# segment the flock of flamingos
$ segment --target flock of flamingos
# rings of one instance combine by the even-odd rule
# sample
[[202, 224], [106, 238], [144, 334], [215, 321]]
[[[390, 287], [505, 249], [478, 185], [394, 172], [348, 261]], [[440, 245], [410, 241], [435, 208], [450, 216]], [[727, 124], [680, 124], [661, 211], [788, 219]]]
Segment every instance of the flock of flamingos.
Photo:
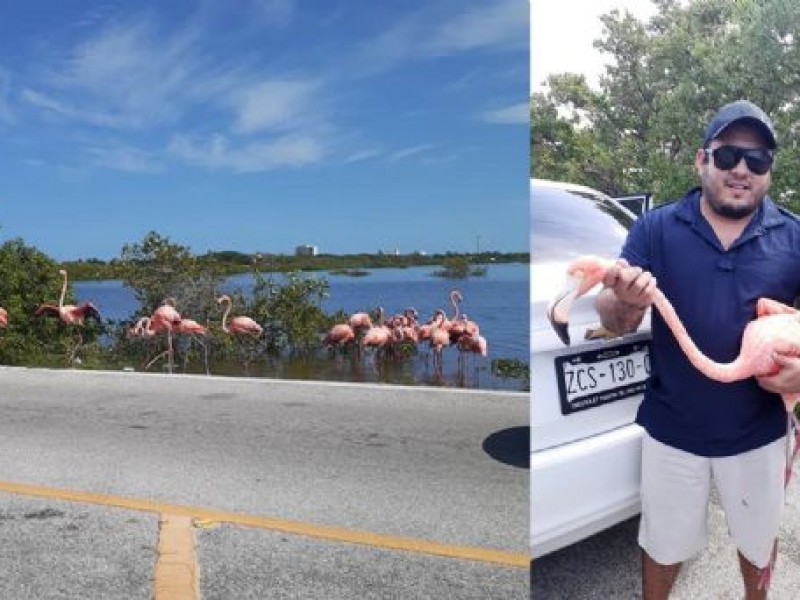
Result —
[[[419, 323], [417, 310], [410, 308], [387, 319], [382, 307], [378, 307], [378, 317], [375, 323], [367, 312], [358, 312], [349, 317], [348, 322], [335, 324], [322, 338], [322, 346], [337, 350], [353, 349], [359, 360], [364, 350], [371, 349], [373, 365], [378, 353], [399, 344], [409, 343], [416, 345], [426, 342], [432, 354], [434, 370], [441, 375], [444, 348], [455, 347], [459, 352], [459, 369], [463, 368], [465, 354], [488, 356], [488, 344], [477, 323], [458, 310], [464, 296], [457, 290], [451, 290], [449, 298], [454, 312], [449, 318], [444, 309], [436, 309], [432, 317], [425, 323]], [[169, 371], [172, 372], [174, 355], [173, 334], [187, 334], [193, 336], [204, 336], [208, 334], [207, 328], [193, 319], [182, 316], [177, 310], [174, 298], [168, 298], [149, 316], [140, 318], [128, 331], [130, 337], [149, 337], [166, 333], [167, 349], [149, 362], [145, 369], [162, 357], [167, 357]], [[67, 272], [63, 269], [58, 272], [64, 278], [58, 304], [42, 303], [35, 310], [35, 316], [58, 317], [65, 325], [82, 327], [88, 317], [100, 321], [100, 313], [93, 303], [87, 301], [79, 305], [64, 304], [68, 281]], [[222, 295], [217, 300], [218, 304], [225, 305], [221, 326], [224, 333], [237, 337], [261, 338], [264, 328], [252, 318], [242, 315], [229, 318], [233, 303], [228, 295]], [[8, 311], [0, 306], [0, 327], [8, 327]], [[68, 365], [73, 362], [80, 342], [73, 348], [67, 360]]]

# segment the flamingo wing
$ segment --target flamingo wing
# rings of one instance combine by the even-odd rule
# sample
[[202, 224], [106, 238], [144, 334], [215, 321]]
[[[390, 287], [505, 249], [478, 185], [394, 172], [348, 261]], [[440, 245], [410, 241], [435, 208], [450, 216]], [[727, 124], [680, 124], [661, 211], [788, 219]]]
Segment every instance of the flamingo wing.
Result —
[[44, 316], [50, 316], [54, 317], [61, 318], [61, 314], [58, 306], [50, 304], [42, 304], [37, 307], [33, 315], [37, 317]]
[[250, 317], [244, 316], [239, 316], [232, 319], [229, 326], [230, 330], [235, 333], [250, 334], [250, 335], [259, 336], [263, 331], [263, 327]]

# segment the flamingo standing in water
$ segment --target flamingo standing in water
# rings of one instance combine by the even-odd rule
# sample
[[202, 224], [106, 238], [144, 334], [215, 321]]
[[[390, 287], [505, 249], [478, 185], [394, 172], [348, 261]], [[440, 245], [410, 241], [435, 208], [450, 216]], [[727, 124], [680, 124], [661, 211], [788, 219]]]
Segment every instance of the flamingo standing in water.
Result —
[[174, 297], [168, 297], [163, 300], [161, 305], [155, 309], [150, 318], [150, 328], [157, 333], [166, 331], [167, 335], [168, 348], [166, 352], [159, 355], [147, 364], [146, 368], [166, 353], [168, 360], [168, 369], [169, 373], [173, 373], [174, 367], [174, 348], [173, 344], [172, 333], [182, 320], [180, 313], [176, 309], [176, 301]]
[[[322, 345], [333, 349], [340, 348], [346, 348], [348, 345], [355, 344], [356, 350], [356, 355], [357, 361], [360, 357], [360, 351], [359, 346], [356, 342], [356, 333], [353, 327], [348, 323], [337, 323], [327, 332], [322, 341]], [[336, 355], [338, 363], [341, 359], [341, 355]]]
[[378, 316], [377, 325], [370, 326], [364, 333], [361, 339], [360, 343], [363, 349], [370, 347], [375, 348], [372, 357], [372, 364], [377, 370], [377, 354], [379, 350], [386, 347], [392, 341], [392, 332], [386, 325], [384, 321], [384, 311], [383, 307], [378, 307]]
[[[209, 368], [208, 353], [207, 345], [199, 338], [207, 336], [207, 328], [195, 320], [187, 318], [182, 318], [174, 327], [173, 331], [176, 333], [189, 336], [190, 343], [193, 341], [198, 343], [203, 348], [204, 360], [204, 364], [206, 375], [210, 374]], [[188, 352], [184, 354], [184, 372], [188, 361]]]
[[231, 298], [227, 295], [223, 295], [217, 299], [218, 304], [226, 303], [227, 307], [224, 313], [222, 321], [222, 328], [224, 332], [239, 335], [249, 335], [255, 337], [259, 337], [263, 332], [263, 327], [251, 318], [247, 316], [237, 316], [230, 319], [230, 325], [226, 322], [232, 306]]
[[450, 337], [448, 329], [449, 324], [443, 311], [437, 311], [435, 320], [430, 331], [429, 344], [432, 350], [433, 356], [433, 364], [434, 370], [438, 375], [442, 375], [443, 365], [443, 348], [450, 345]]
[[322, 341], [322, 345], [333, 347], [342, 346], [355, 340], [355, 332], [352, 326], [346, 323], [340, 323], [334, 325], [326, 334]]
[[[751, 377], [775, 374], [780, 368], [773, 358], [773, 353], [800, 357], [800, 311], [773, 300], [761, 298], [757, 301], [755, 320], [749, 322], [744, 329], [739, 356], [730, 363], [718, 363], [703, 354], [690, 337], [672, 305], [660, 289], [656, 288], [653, 294], [653, 303], [658, 310], [691, 364], [707, 377], [719, 382], [733, 382]], [[602, 281], [606, 272], [614, 263], [597, 257], [587, 256], [575, 260], [568, 267], [569, 284], [551, 303], [548, 313], [551, 323], [562, 341], [569, 344], [568, 327], [568, 311], [573, 301], [586, 293]], [[800, 393], [781, 394], [787, 415], [786, 458], [785, 484], [790, 480], [792, 462], [800, 447], [800, 430], [795, 413], [795, 407], [800, 401]], [[791, 432], [793, 427], [797, 431], [792, 452]]]
[[[263, 327], [250, 317], [246, 316], [237, 316], [232, 318], [228, 324], [228, 317], [232, 307], [232, 299], [227, 295], [222, 295], [217, 300], [218, 304], [227, 304], [222, 320], [222, 327], [223, 331], [236, 337], [251, 337], [255, 339], [259, 338], [263, 332]], [[248, 370], [249, 362], [249, 358], [244, 358], [243, 362], [246, 373]], [[240, 357], [242, 353], [242, 349], [240, 345]]]
[[369, 314], [365, 312], [359, 312], [352, 314], [348, 321], [349, 326], [355, 331], [362, 329], [367, 329], [372, 326], [372, 322], [371, 318]]
[[[49, 303], [42, 304], [37, 307], [34, 313], [35, 317], [44, 316], [56, 316], [66, 325], [73, 325], [77, 327], [83, 327], [86, 318], [93, 318], [100, 323], [100, 313], [92, 302], [85, 302], [80, 305], [65, 305], [64, 303], [68, 282], [68, 275], [65, 269], [60, 269], [59, 274], [63, 277], [63, 282], [58, 304], [57, 306]], [[77, 341], [71, 352], [66, 357], [68, 366], [75, 361], [75, 355], [83, 342], [82, 333], [77, 328]]]

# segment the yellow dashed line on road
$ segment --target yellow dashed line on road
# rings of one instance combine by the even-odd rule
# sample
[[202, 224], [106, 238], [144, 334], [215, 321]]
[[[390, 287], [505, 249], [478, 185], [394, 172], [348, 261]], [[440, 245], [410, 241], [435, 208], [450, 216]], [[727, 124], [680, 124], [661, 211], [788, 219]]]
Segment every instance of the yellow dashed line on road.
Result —
[[218, 522], [270, 530], [339, 542], [358, 544], [367, 546], [497, 564], [510, 567], [529, 568], [531, 558], [526, 554], [480, 547], [456, 545], [420, 539], [389, 535], [338, 527], [197, 507], [166, 503], [145, 499], [141, 499], [11, 482], [0, 482], [0, 491], [21, 495], [48, 498], [81, 503], [97, 504], [176, 517], [181, 517], [208, 522]]

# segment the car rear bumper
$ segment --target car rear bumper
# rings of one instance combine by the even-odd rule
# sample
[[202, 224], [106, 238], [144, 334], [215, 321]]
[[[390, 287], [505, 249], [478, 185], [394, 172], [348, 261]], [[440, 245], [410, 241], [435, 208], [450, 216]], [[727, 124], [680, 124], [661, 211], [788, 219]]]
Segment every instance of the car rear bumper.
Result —
[[530, 465], [531, 497], [531, 549], [533, 557], [539, 557], [581, 540], [635, 515], [640, 512], [640, 464], [642, 428], [634, 423], [607, 432], [568, 444], [532, 453]]

